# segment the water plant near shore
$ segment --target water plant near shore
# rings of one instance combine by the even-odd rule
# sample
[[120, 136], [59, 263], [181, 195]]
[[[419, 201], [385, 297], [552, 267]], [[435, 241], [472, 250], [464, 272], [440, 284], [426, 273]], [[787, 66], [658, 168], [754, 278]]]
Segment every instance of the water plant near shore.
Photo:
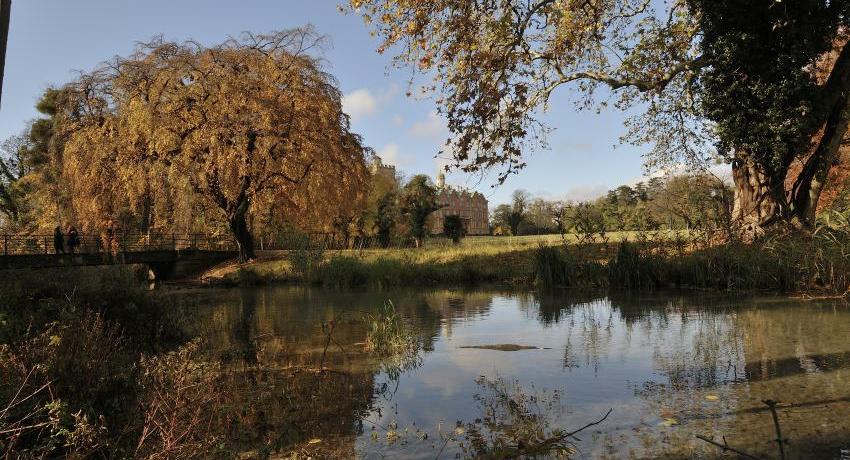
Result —
[[615, 252], [608, 256], [601, 255], [589, 261], [573, 255], [575, 251], [572, 247], [540, 247], [535, 252], [535, 279], [540, 287], [604, 287], [634, 290], [650, 290], [670, 288], [690, 288], [720, 290], [765, 290], [781, 293], [802, 293], [839, 296], [844, 295], [850, 288], [850, 238], [845, 234], [832, 230], [823, 230], [810, 237], [783, 234], [769, 237], [752, 244], [745, 244], [734, 241], [715, 245], [705, 244], [689, 250], [682, 250], [647, 241], [635, 242], [624, 241], [617, 244]]

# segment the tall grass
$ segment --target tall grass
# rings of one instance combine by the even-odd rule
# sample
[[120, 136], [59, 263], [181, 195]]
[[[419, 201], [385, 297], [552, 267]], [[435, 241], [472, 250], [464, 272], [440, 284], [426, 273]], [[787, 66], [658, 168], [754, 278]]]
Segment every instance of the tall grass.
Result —
[[697, 288], [719, 290], [766, 290], [778, 293], [804, 292], [828, 295], [843, 295], [850, 289], [850, 237], [833, 231], [826, 231], [811, 237], [792, 235], [778, 235], [750, 245], [735, 242], [703, 247], [687, 251], [680, 250], [668, 251], [662, 246], [652, 244], [623, 242], [617, 244], [616, 251], [606, 257], [599, 252], [592, 261], [574, 255], [575, 251], [572, 247], [539, 247], [535, 253], [535, 271], [537, 284], [544, 287], [606, 287], [639, 290], [670, 288]]
[[646, 290], [679, 287], [724, 290], [768, 290], [776, 292], [816, 292], [825, 295], [842, 295], [850, 286], [850, 224], [840, 227], [842, 220], [835, 218], [830, 226], [822, 225], [812, 236], [777, 234], [750, 245], [737, 242], [720, 243], [709, 233], [658, 232], [619, 234], [600, 242], [576, 242], [574, 238], [556, 240], [551, 236], [517, 238], [516, 243], [504, 238], [481, 238], [480, 242], [409, 249], [338, 251], [313, 262], [309, 270], [299, 270], [285, 259], [260, 261], [240, 268], [231, 278], [237, 283], [282, 282], [310, 283], [334, 288], [457, 285], [493, 284], [528, 287], [536, 285], [544, 287], [615, 288]]

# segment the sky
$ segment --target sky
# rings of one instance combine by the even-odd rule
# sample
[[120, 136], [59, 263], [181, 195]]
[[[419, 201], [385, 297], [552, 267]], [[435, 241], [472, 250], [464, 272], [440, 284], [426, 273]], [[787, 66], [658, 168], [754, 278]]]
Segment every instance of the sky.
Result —
[[[407, 96], [410, 70], [391, 67], [391, 56], [377, 53], [378, 38], [372, 37], [360, 17], [339, 12], [339, 0], [242, 0], [235, 2], [212, 0], [13, 0], [0, 121], [0, 140], [21, 132], [37, 114], [33, 106], [45, 88], [71, 81], [78, 71], [89, 71], [112, 56], [129, 54], [136, 43], [160, 34], [171, 40], [193, 39], [206, 44], [217, 44], [246, 30], [259, 33], [311, 24], [330, 41], [323, 54], [329, 71], [336, 76], [344, 96], [344, 109], [351, 115], [353, 130], [362, 135], [366, 144], [374, 148], [384, 160], [409, 175], [423, 173], [434, 177], [443, 161], [435, 157], [448, 135], [444, 120], [437, 116], [434, 100]], [[548, 136], [549, 149], [527, 153], [527, 167], [503, 185], [495, 187], [495, 174], [486, 176], [449, 173], [447, 183], [480, 191], [488, 198], [491, 207], [507, 201], [515, 188], [550, 199], [591, 199], [618, 185], [639, 181], [643, 173], [642, 154], [649, 148], [618, 144], [625, 115], [612, 109], [600, 114], [577, 111], [571, 103], [570, 90], [564, 87], [555, 94], [545, 118], [555, 130]]]

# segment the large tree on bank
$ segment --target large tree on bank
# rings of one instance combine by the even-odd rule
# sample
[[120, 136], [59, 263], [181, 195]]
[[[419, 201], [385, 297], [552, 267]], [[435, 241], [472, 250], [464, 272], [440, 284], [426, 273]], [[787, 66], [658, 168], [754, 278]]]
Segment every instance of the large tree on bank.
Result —
[[650, 0], [350, 0], [351, 9], [363, 15], [384, 40], [378, 51], [394, 50], [398, 65], [410, 65], [434, 77], [440, 111], [448, 120], [455, 166], [467, 172], [502, 165], [500, 181], [524, 166], [522, 151], [543, 141], [548, 128], [539, 118], [556, 89], [572, 87], [579, 107], [586, 108], [613, 102], [620, 109], [643, 109], [642, 113], [628, 120], [624, 140], [655, 145], [647, 159], [648, 167], [700, 166], [718, 156], [732, 163], [735, 182], [735, 221], [753, 232], [780, 220], [802, 228], [810, 224], [825, 179], [847, 130], [850, 81], [850, 49], [843, 35], [850, 24], [850, 2], [831, 0], [673, 0], [663, 3]]
[[232, 39], [211, 48], [194, 42], [178, 43], [157, 40], [140, 46], [131, 57], [117, 58], [70, 84], [61, 127], [68, 140], [64, 148], [64, 169], [79, 215], [107, 216], [115, 212], [116, 200], [127, 200], [131, 208], [164, 187], [182, 194], [193, 193], [202, 198], [225, 219], [239, 247], [241, 261], [255, 257], [248, 216], [254, 206], [292, 215], [309, 207], [307, 215], [314, 216], [316, 208], [332, 208], [339, 203], [327, 203], [333, 196], [350, 198], [367, 190], [366, 150], [358, 137], [349, 130], [349, 118], [342, 112], [341, 95], [333, 77], [323, 71], [321, 61], [309, 54], [320, 45], [321, 38], [307, 27], [264, 35], [246, 35], [240, 40]]

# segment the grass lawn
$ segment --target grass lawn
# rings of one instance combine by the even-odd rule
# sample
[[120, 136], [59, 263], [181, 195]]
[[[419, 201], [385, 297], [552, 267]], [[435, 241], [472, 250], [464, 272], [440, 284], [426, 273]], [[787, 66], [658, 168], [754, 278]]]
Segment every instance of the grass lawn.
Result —
[[[402, 248], [326, 251], [321, 255], [325, 271], [321, 273], [297, 273], [293, 268], [289, 251], [260, 251], [258, 260], [240, 266], [233, 264], [220, 267], [205, 274], [204, 278], [211, 281], [222, 280], [235, 283], [268, 282], [298, 282], [312, 277], [313, 281], [328, 282], [338, 277], [358, 276], [376, 280], [374, 284], [380, 285], [413, 283], [420, 284], [481, 282], [492, 282], [524, 285], [532, 283], [534, 276], [534, 252], [540, 245], [551, 246], [562, 244], [565, 238], [568, 243], [576, 243], [577, 235], [567, 234], [563, 238], [559, 235], [499, 236], [473, 236], [462, 239], [458, 245], [447, 239], [438, 237], [430, 238], [422, 248]], [[609, 243], [615, 243], [625, 240], [633, 241], [641, 237], [640, 232], [630, 231], [626, 232], [611, 232], [606, 234]], [[643, 235], [656, 241], [672, 238], [676, 232], [661, 231], [657, 232], [647, 232]]]

